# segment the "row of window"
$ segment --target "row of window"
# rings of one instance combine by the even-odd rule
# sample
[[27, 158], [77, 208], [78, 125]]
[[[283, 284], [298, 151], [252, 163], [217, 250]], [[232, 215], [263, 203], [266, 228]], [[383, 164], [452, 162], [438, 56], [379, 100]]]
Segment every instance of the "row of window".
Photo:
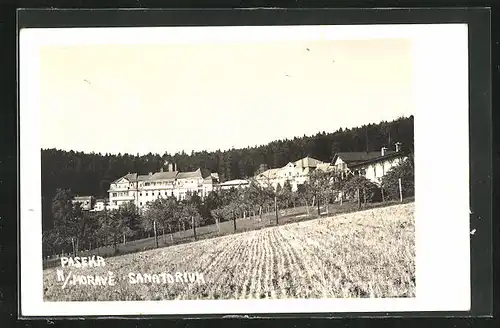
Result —
[[[112, 193], [112, 196], [115, 197], [121, 196], [125, 196], [128, 194], [125, 192], [120, 192], [116, 193]], [[154, 192], [155, 191], [151, 192], [151, 196], [160, 196], [162, 195], [162, 191]], [[168, 191], [164, 191], [163, 194], [165, 196], [173, 196], [173, 192], [172, 191], [166, 192]], [[202, 194], [203, 192], [203, 190], [194, 191], [194, 193], [200, 192], [198, 193]], [[144, 196], [149, 196], [149, 192], [144, 192]], [[141, 192], [140, 191], [139, 196], [143, 196], [143, 192]], [[184, 194], [184, 192], [180, 192], [180, 194]], [[205, 190], [205, 193], [209, 192]], [[133, 194], [129, 195], [132, 196], [133, 196]]]
[[114, 198], [115, 197], [122, 196], [127, 196], [128, 193], [126, 192], [116, 192], [112, 194]]
[[[169, 182], [165, 181], [161, 182], [149, 182], [141, 183], [140, 182], [139, 187], [148, 186], [159, 186], [163, 185], [164, 186], [176, 184], [178, 185], [186, 183], [190, 183], [192, 184], [196, 183], [200, 183], [200, 180], [188, 180], [186, 181], [181, 181]], [[134, 188], [137, 184], [131, 182], [129, 186], [124, 185], [120, 186], [121, 185], [114, 185], [114, 188], [125, 188], [130, 189], [130, 187]]]
[[[172, 196], [173, 194], [173, 192], [170, 192], [169, 191], [168, 196]], [[156, 195], [161, 195], [161, 191], [158, 191]], [[155, 197], [155, 192], [151, 192], [151, 195]], [[147, 192], [145, 192], [145, 196], [149, 196], [149, 193]], [[141, 192], [140, 191], [139, 196], [143, 196], [143, 193]], [[167, 191], [164, 191], [164, 195], [167, 196]]]

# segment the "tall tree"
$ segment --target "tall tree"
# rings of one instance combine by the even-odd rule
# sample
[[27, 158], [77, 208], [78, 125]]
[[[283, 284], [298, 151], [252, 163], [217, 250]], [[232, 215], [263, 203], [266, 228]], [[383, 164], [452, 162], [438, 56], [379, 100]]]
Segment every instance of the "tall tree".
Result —
[[54, 227], [53, 233], [57, 235], [56, 241], [62, 245], [70, 243], [74, 257], [78, 252], [79, 243], [84, 237], [86, 219], [79, 203], [73, 203], [73, 196], [71, 191], [67, 189], [58, 189], [52, 203], [52, 213], [54, 220]]

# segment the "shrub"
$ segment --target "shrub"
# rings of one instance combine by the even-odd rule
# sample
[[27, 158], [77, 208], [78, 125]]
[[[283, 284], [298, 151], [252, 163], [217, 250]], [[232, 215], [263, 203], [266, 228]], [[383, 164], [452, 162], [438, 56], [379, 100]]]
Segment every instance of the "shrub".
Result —
[[413, 157], [410, 157], [404, 161], [400, 164], [390, 169], [387, 173], [382, 179], [382, 186], [384, 193], [386, 199], [397, 199], [400, 197], [399, 192], [399, 178], [401, 178], [402, 189], [403, 193], [403, 197], [407, 197], [414, 196], [414, 164]]
[[379, 189], [377, 185], [366, 178], [362, 176], [353, 176], [347, 180], [343, 188], [343, 192], [348, 200], [357, 200], [357, 193], [359, 189], [361, 201], [363, 202], [365, 198], [367, 202], [372, 202], [379, 201], [381, 198]]

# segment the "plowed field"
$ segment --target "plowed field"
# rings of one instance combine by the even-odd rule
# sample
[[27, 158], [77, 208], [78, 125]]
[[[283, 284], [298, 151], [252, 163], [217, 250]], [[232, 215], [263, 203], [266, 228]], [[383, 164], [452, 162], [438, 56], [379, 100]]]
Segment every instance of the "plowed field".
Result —
[[[90, 268], [60, 267], [44, 270], [45, 301], [83, 301], [199, 299], [325, 298], [367, 297], [413, 297], [415, 292], [414, 203], [410, 203], [274, 227], [138, 253], [106, 259], [106, 266]], [[57, 280], [57, 269], [62, 270], [65, 276], [72, 274], [88, 276], [100, 275], [105, 276], [112, 272], [116, 283], [112, 286], [90, 283], [88, 279], [69, 279], [63, 290], [63, 282]], [[138, 273], [145, 277], [141, 280], [137, 277]]]

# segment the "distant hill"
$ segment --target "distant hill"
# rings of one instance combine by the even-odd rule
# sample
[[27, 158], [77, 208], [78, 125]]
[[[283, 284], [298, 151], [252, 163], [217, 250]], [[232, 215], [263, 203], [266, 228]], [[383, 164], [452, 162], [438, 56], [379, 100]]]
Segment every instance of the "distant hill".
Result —
[[110, 182], [130, 172], [146, 173], [159, 171], [164, 165], [166, 161], [177, 164], [177, 171], [187, 171], [202, 168], [218, 173], [222, 181], [252, 176], [258, 169], [260, 164], [266, 164], [270, 168], [283, 166], [289, 162], [308, 156], [327, 162], [331, 161], [333, 155], [337, 152], [362, 151], [372, 151], [379, 150], [384, 146], [392, 149], [395, 142], [401, 142], [404, 148], [413, 150], [414, 138], [414, 117], [401, 117], [391, 122], [382, 122], [349, 129], [340, 129], [334, 132], [319, 132], [315, 135], [275, 141], [260, 146], [209, 152], [205, 151], [188, 153], [183, 152], [174, 154], [149, 154], [141, 156], [126, 154], [102, 154], [46, 149], [41, 150], [43, 214], [44, 224], [51, 223], [51, 201], [57, 188], [71, 189], [76, 195], [93, 195], [97, 197], [106, 197]]

